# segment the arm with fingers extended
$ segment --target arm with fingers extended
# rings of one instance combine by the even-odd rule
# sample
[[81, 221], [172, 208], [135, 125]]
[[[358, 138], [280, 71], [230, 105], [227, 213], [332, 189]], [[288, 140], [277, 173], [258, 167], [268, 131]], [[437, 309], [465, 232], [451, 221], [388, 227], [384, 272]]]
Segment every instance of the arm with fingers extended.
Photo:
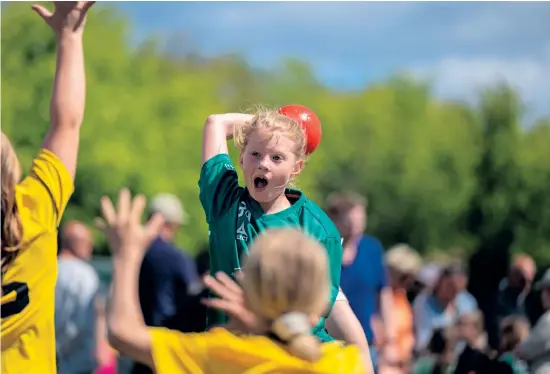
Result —
[[73, 179], [76, 172], [77, 158], [79, 145], [80, 129], [83, 120], [85, 104], [85, 76], [83, 43], [82, 36], [87, 12], [94, 2], [73, 2], [69, 3], [55, 2], [55, 10], [53, 14], [40, 5], [33, 6], [34, 10], [46, 21], [56, 34], [57, 46], [56, 70], [54, 80], [50, 105], [50, 127], [43, 142], [42, 147], [51, 151], [58, 156], [65, 166]]
[[372, 364], [370, 354], [369, 345], [363, 329], [360, 323], [351, 308], [348, 301], [343, 297], [336, 300], [331, 312], [326, 321], [326, 327], [329, 334], [335, 338], [344, 341], [348, 344], [356, 345], [361, 351], [364, 362], [368, 373], [372, 372]]
[[141, 263], [141, 258], [137, 256], [129, 256], [126, 258], [113, 258], [113, 291], [107, 318], [108, 336], [108, 340], [111, 346], [134, 360], [152, 367], [153, 366], [152, 347], [151, 335], [143, 319], [139, 305], [138, 286], [139, 271]]
[[153, 238], [157, 236], [163, 223], [162, 217], [158, 215], [153, 216], [144, 228], [139, 221], [145, 206], [145, 200], [144, 196], [138, 196], [132, 202], [129, 190], [123, 189], [120, 194], [116, 212], [110, 199], [105, 197], [101, 199], [101, 207], [105, 220], [99, 220], [98, 225], [106, 236], [112, 251], [113, 275], [112, 298], [109, 304], [107, 318], [108, 340], [113, 347], [133, 359], [149, 366], [153, 367], [152, 344], [151, 332], [145, 324], [140, 310], [138, 290], [140, 266], [146, 249]]

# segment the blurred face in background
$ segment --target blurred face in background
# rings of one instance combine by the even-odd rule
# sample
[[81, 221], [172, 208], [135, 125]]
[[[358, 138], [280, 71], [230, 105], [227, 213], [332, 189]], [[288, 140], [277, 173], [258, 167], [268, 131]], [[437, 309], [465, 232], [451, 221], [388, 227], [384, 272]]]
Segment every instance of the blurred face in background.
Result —
[[75, 240], [74, 245], [74, 249], [78, 257], [83, 259], [87, 259], [91, 258], [93, 251], [93, 237], [90, 231], [88, 229], [83, 235]]
[[474, 312], [460, 316], [457, 322], [458, 333], [460, 338], [465, 340], [473, 345], [482, 333], [483, 331], [483, 326], [481, 314], [478, 312]]
[[391, 287], [395, 289], [400, 288], [407, 290], [413, 286], [415, 279], [413, 275], [403, 272], [389, 266], [389, 273], [390, 283]]
[[89, 260], [93, 253], [93, 237], [92, 233], [86, 225], [78, 221], [70, 221], [64, 228], [62, 235], [62, 243], [63, 247], [69, 250], [75, 256], [83, 260]]
[[173, 241], [174, 239], [181, 227], [181, 224], [176, 223], [166, 222], [163, 226], [161, 230], [161, 236], [164, 240], [169, 241]]
[[356, 205], [349, 210], [345, 215], [340, 223], [341, 228], [343, 233], [341, 234], [346, 238], [353, 238], [361, 236], [364, 232], [366, 228], [366, 216], [365, 207], [360, 205]]
[[443, 274], [440, 279], [437, 285], [435, 290], [435, 294], [437, 298], [441, 303], [445, 305], [453, 301], [458, 293], [457, 285], [453, 275]]
[[457, 272], [454, 276], [454, 278], [458, 292], [460, 292], [466, 290], [468, 283], [468, 278], [466, 273], [462, 271], [461, 272]]
[[508, 283], [511, 288], [518, 291], [522, 291], [530, 288], [534, 278], [536, 271], [536, 266], [533, 260], [526, 256], [518, 256], [515, 260], [509, 272], [508, 279]]

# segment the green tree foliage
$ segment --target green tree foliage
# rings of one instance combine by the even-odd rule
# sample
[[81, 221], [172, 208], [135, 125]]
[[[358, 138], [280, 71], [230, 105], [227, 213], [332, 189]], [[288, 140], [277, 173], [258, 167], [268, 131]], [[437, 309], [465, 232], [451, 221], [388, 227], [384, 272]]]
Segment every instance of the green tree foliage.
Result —
[[[259, 71], [252, 68], [239, 56], [232, 55], [206, 59], [185, 50], [166, 52], [163, 42], [153, 38], [136, 47], [130, 45], [131, 28], [126, 18], [111, 7], [99, 6], [92, 11], [85, 35], [88, 94], [75, 192], [65, 218], [78, 218], [90, 223], [97, 214], [99, 197], [103, 194], [113, 195], [124, 185], [150, 196], [159, 192], [173, 192], [182, 199], [192, 218], [190, 226], [183, 229], [177, 242], [193, 251], [207, 240], [207, 229], [198, 198], [202, 126], [209, 113], [246, 110], [257, 104], [273, 106], [299, 102], [314, 109], [323, 122], [324, 138], [318, 151], [311, 157], [298, 181], [298, 186], [321, 205], [328, 193], [337, 190], [356, 190], [369, 198], [369, 229], [387, 245], [406, 241], [423, 252], [456, 248], [505, 251], [522, 250], [550, 263], [550, 199], [547, 192], [550, 181], [550, 120], [543, 120], [529, 128], [521, 125], [520, 98], [506, 86], [491, 87], [480, 96], [480, 107], [435, 100], [428, 85], [399, 76], [357, 92], [336, 92], [322, 85], [314, 76], [308, 65], [296, 60], [285, 61], [272, 71]], [[55, 60], [55, 37], [30, 9], [29, 4], [11, 4], [2, 8], [2, 127], [13, 141], [24, 166], [28, 168], [47, 128], [49, 100]], [[182, 43], [186, 39], [176, 38], [171, 43]]]

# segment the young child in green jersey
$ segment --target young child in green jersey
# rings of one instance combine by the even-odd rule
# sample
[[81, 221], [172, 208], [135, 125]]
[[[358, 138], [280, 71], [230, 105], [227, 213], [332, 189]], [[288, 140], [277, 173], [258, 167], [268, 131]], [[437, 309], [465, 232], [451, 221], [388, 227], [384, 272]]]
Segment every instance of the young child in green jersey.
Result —
[[[300, 173], [304, 167], [306, 142], [305, 133], [298, 122], [273, 110], [262, 110], [253, 115], [233, 113], [208, 116], [203, 132], [202, 168], [199, 183], [201, 203], [205, 212], [209, 230], [211, 273], [223, 272], [233, 277], [241, 268], [241, 257], [248, 252], [248, 248], [255, 237], [267, 229], [281, 227], [298, 227], [321, 243], [326, 250], [330, 260], [331, 293], [327, 305], [327, 312], [314, 328], [313, 333], [323, 342], [334, 340], [327, 332], [325, 324], [327, 317], [330, 332], [337, 338], [357, 345], [363, 350], [369, 350], [363, 330], [345, 298], [339, 291], [342, 256], [341, 237], [336, 227], [323, 210], [297, 189], [290, 188], [290, 184]], [[232, 138], [240, 153], [238, 164], [244, 174], [244, 187], [239, 185], [237, 172], [228, 154], [227, 140]], [[225, 323], [228, 316], [218, 311], [209, 311], [207, 326]]]

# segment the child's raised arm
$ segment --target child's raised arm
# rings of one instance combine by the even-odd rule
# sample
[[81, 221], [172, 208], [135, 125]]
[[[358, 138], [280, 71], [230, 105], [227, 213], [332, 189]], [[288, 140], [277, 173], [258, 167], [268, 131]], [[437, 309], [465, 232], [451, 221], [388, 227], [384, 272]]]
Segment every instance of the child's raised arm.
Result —
[[83, 121], [85, 102], [85, 78], [83, 44], [82, 38], [88, 10], [95, 3], [91, 1], [65, 2], [54, 2], [54, 9], [53, 13], [40, 5], [33, 5], [33, 10], [38, 13], [56, 34], [57, 44], [57, 60], [50, 107], [50, 128], [45, 137], [42, 147], [55, 153], [63, 163], [74, 180], [76, 169], [79, 143], [80, 127]]
[[228, 113], [226, 114], [216, 114], [208, 116], [204, 126], [203, 136], [202, 157], [202, 164], [218, 154], [228, 154], [227, 140], [232, 138], [235, 124], [250, 121], [253, 117], [252, 115], [236, 113]]

